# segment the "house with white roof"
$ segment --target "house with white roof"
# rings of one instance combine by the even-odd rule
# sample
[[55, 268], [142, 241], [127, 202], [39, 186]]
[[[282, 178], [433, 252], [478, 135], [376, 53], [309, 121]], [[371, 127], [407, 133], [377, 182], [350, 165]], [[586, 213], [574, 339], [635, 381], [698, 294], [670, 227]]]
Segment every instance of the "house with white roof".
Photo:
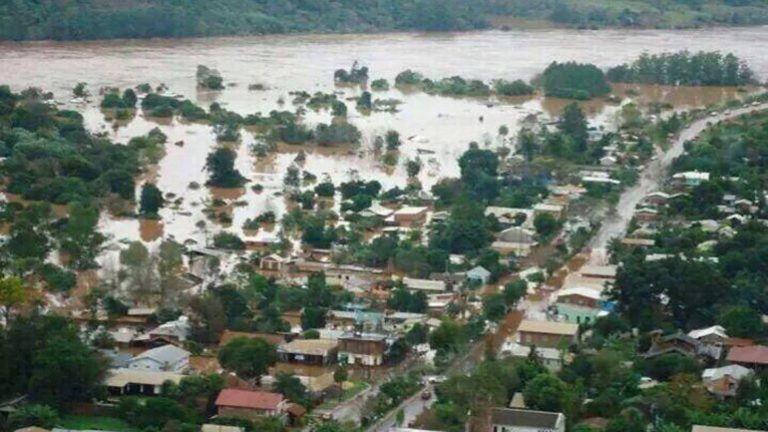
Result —
[[466, 278], [470, 281], [474, 281], [479, 282], [483, 286], [488, 283], [491, 276], [491, 272], [481, 266], [477, 266], [466, 272]]
[[604, 301], [603, 290], [591, 287], [579, 286], [575, 286], [559, 290], [555, 295], [555, 303], [558, 314], [565, 322], [578, 324], [594, 322], [604, 308]]
[[163, 372], [184, 373], [189, 367], [189, 362], [190, 352], [170, 344], [148, 350], [136, 356], [129, 361], [127, 367], [132, 370], [137, 370], [153, 372]]
[[677, 173], [672, 176], [673, 181], [678, 187], [692, 188], [710, 180], [710, 175], [708, 172], [692, 171], [683, 172]]
[[511, 227], [502, 231], [498, 236], [496, 240], [492, 243], [491, 248], [503, 254], [513, 253], [518, 256], [525, 256], [529, 254], [532, 247], [536, 245], [535, 232], [529, 229], [522, 227]]
[[751, 376], [755, 373], [750, 369], [737, 364], [734, 364], [722, 367], [705, 369], [702, 374], [702, 381], [706, 389], [713, 394], [722, 397], [731, 397], [736, 395], [738, 390], [739, 384], [743, 379]]

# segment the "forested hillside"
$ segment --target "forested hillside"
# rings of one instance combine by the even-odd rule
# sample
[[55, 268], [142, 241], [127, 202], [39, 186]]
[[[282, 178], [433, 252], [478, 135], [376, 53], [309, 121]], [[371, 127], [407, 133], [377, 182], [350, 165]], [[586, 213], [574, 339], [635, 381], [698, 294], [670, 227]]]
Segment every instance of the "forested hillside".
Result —
[[743, 25], [768, 23], [768, 0], [467, 0], [122, 0], [5, 0], [0, 3], [0, 40], [180, 37], [301, 32], [362, 32], [406, 30], [446, 31], [484, 28], [493, 23], [503, 23], [505, 18], [514, 17], [580, 27], [625, 26], [654, 27], [691, 27], [716, 24]]

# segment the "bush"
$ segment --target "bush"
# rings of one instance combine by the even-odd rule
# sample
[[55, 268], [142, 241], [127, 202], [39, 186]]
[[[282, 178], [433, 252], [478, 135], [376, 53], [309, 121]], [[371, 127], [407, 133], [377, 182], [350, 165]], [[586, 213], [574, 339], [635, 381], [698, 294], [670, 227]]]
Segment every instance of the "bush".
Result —
[[542, 87], [544, 88], [546, 96], [583, 100], [601, 96], [608, 94], [611, 90], [606, 80], [605, 73], [593, 64], [581, 64], [573, 62], [563, 63], [552, 62], [545, 70], [542, 75]]
[[221, 249], [240, 250], [245, 250], [245, 243], [235, 234], [227, 232], [219, 232], [214, 237], [214, 246]]
[[494, 89], [499, 95], [506, 96], [513, 96], [530, 95], [534, 93], [534, 88], [530, 85], [519, 79], [511, 82], [503, 80], [494, 81]]

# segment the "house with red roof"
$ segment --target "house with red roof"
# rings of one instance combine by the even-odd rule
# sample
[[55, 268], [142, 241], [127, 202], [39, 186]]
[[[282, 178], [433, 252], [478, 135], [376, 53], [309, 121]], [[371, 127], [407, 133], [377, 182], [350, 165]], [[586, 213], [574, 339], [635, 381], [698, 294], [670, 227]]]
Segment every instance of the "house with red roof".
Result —
[[270, 416], [280, 416], [284, 415], [288, 402], [282, 394], [276, 393], [235, 389], [223, 389], [217, 397], [215, 404], [217, 408], [218, 415], [228, 417], [233, 417], [253, 420], [259, 417]]
[[726, 359], [730, 362], [755, 369], [768, 368], [768, 346], [758, 345], [753, 345], [751, 346], [738, 346], [731, 348]]

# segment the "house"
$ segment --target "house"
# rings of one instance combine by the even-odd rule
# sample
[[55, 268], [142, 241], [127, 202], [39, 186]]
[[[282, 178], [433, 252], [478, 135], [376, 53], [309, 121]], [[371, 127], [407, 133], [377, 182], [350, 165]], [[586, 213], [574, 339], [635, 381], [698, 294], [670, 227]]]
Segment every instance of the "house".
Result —
[[758, 345], [751, 345], [753, 346], [734, 347], [730, 349], [726, 358], [728, 362], [741, 365], [759, 370], [761, 370], [768, 367], [768, 346]]
[[579, 272], [583, 277], [592, 278], [596, 278], [610, 280], [615, 279], [617, 270], [617, 266], [613, 265], [583, 265], [579, 271]]
[[454, 293], [443, 293], [439, 294], [427, 294], [428, 304], [428, 311], [439, 314], [446, 312], [447, 308], [453, 303], [456, 297]]
[[655, 240], [650, 239], [632, 238], [625, 237], [621, 240], [621, 244], [625, 246], [632, 247], [651, 247], [655, 246]]
[[595, 322], [594, 321], [603, 309], [604, 302], [602, 296], [602, 290], [597, 290], [592, 288], [577, 286], [561, 289], [556, 295], [556, 303], [558, 314], [564, 318], [566, 322], [578, 324]]
[[467, 272], [466, 275], [467, 280], [480, 283], [484, 287], [488, 282], [491, 276], [491, 272], [481, 266], [477, 266]]
[[408, 329], [417, 323], [425, 323], [427, 319], [426, 315], [421, 313], [399, 312], [394, 312], [384, 316], [384, 326], [385, 330], [394, 332]]
[[648, 194], [644, 197], [644, 202], [650, 206], [659, 207], [666, 205], [670, 199], [670, 195], [664, 192], [659, 191], [655, 191]]
[[261, 270], [270, 271], [282, 271], [290, 265], [292, 261], [290, 258], [285, 258], [279, 255], [275, 254], [271, 254], [260, 259], [259, 267]]
[[650, 349], [643, 355], [646, 358], [652, 358], [670, 353], [677, 353], [689, 357], [693, 357], [698, 354], [700, 343], [699, 341], [681, 332], [677, 332], [663, 337], [660, 329], [651, 333], [652, 340]]
[[378, 202], [374, 202], [371, 206], [358, 212], [359, 215], [366, 218], [371, 217], [376, 217], [384, 219], [392, 215], [394, 211], [391, 209], [383, 206]]
[[169, 381], [178, 384], [184, 376], [180, 373], [157, 371], [149, 371], [125, 368], [109, 370], [104, 382], [109, 394], [113, 396], [132, 395], [160, 395], [163, 383]]
[[657, 220], [658, 216], [658, 211], [652, 208], [640, 208], [634, 211], [634, 217], [635, 219], [641, 222], [653, 222]]
[[503, 254], [514, 253], [519, 256], [527, 255], [532, 247], [536, 245], [535, 232], [529, 229], [521, 227], [512, 227], [506, 229], [499, 233], [497, 240], [492, 243], [491, 248]]
[[545, 203], [540, 203], [533, 206], [534, 213], [534, 217], [543, 214], [548, 214], [552, 215], [555, 219], [559, 219], [562, 217], [564, 210], [564, 206], [559, 204]]
[[215, 424], [203, 424], [201, 428], [200, 432], [244, 432], [243, 427], [234, 426], [230, 426]]
[[277, 354], [279, 361], [283, 362], [325, 366], [335, 364], [338, 351], [338, 342], [333, 340], [313, 339], [299, 339], [280, 345], [277, 349]]
[[338, 338], [339, 344], [339, 361], [352, 365], [378, 366], [382, 365], [388, 348], [386, 335], [375, 333], [351, 332], [347, 332]]
[[710, 181], [710, 175], [708, 172], [692, 171], [685, 172], [677, 173], [672, 176], [673, 183], [678, 187], [691, 188], [698, 186], [704, 182]]
[[529, 346], [534, 345], [544, 347], [557, 348], [563, 343], [570, 344], [576, 342], [578, 330], [578, 325], [574, 324], [548, 321], [537, 321], [524, 319], [518, 328], [519, 340], [521, 344]]
[[147, 342], [153, 345], [167, 344], [182, 345], [186, 340], [189, 334], [190, 328], [188, 317], [181, 316], [175, 320], [167, 322], [151, 330], [145, 335], [135, 338], [133, 342]]
[[705, 328], [692, 330], [688, 334], [688, 336], [703, 343], [716, 344], [723, 344], [729, 337], [722, 326], [716, 325]]
[[170, 344], [148, 350], [136, 356], [128, 361], [128, 369], [147, 371], [183, 373], [189, 368], [189, 362], [190, 352]]
[[564, 415], [561, 413], [509, 408], [492, 408], [490, 414], [490, 419], [489, 423], [491, 432], [564, 432], [566, 420]]
[[602, 157], [599, 161], [601, 166], [613, 166], [617, 164], [618, 163], [618, 159], [614, 156], [610, 155], [607, 155]]
[[723, 397], [731, 397], [736, 395], [740, 381], [745, 378], [754, 374], [752, 370], [737, 364], [722, 367], [705, 369], [702, 374], [702, 382], [709, 392], [715, 395]]
[[282, 394], [259, 391], [251, 391], [235, 389], [224, 389], [219, 394], [215, 402], [215, 405], [219, 416], [228, 417], [240, 418], [252, 421], [259, 417], [270, 416], [279, 416], [283, 415], [287, 407], [288, 403]]
[[[541, 347], [536, 346], [535, 354], [542, 365], [552, 372], [559, 372], [562, 368], [564, 361], [566, 358], [560, 350], [556, 348]], [[510, 338], [503, 343], [500, 349], [500, 355], [504, 357], [510, 357], [522, 359], [527, 359], [531, 354], [532, 347], [521, 345]]]
[[404, 207], [397, 210], [393, 213], [392, 217], [395, 223], [400, 226], [409, 226], [421, 225], [425, 223], [428, 215], [428, 207]]
[[447, 291], [447, 283], [443, 280], [433, 280], [412, 278], [408, 277], [404, 277], [402, 280], [403, 285], [407, 288], [411, 290], [424, 291], [426, 292], [439, 293]]
[[382, 328], [384, 320], [384, 314], [380, 312], [364, 311], [359, 310], [351, 311], [345, 311], [333, 310], [329, 312], [328, 319], [329, 323], [335, 328], [347, 328], [356, 327], [371, 331]]

